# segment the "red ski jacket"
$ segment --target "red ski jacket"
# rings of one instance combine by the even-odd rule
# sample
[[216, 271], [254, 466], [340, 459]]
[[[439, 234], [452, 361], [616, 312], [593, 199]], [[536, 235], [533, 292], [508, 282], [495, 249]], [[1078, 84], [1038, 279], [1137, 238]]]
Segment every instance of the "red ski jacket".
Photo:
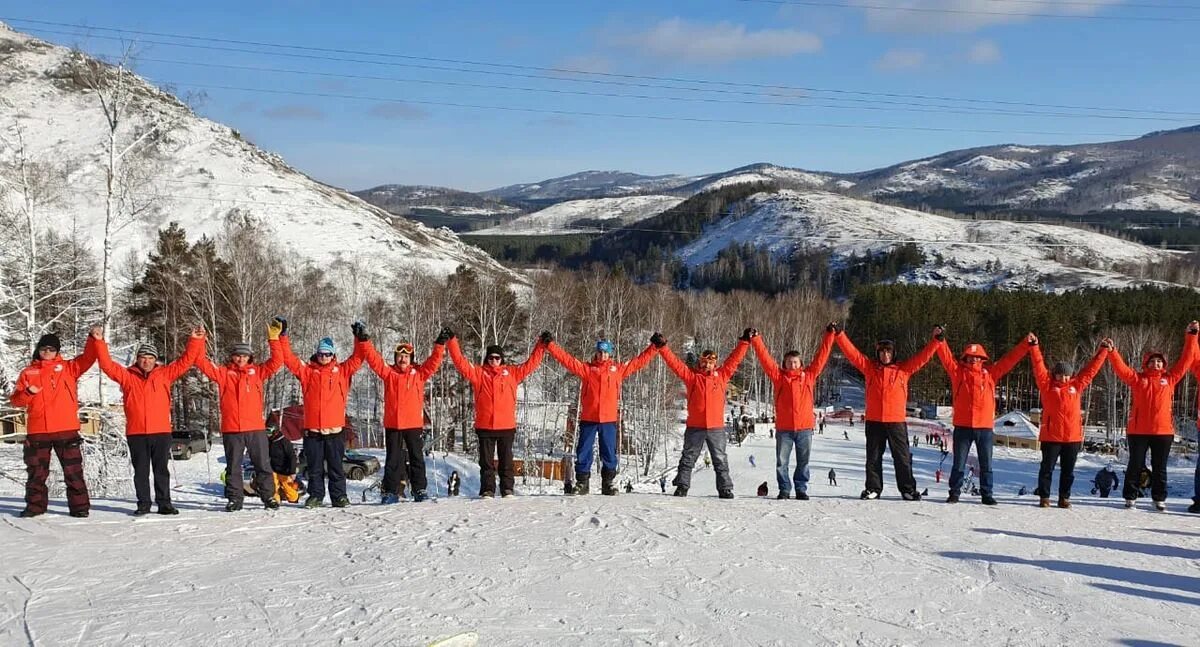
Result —
[[[12, 405], [27, 409], [27, 435], [32, 436], [77, 432], [80, 428], [77, 387], [78, 378], [92, 366], [96, 359], [96, 349], [93, 338], [89, 336], [82, 353], [72, 360], [64, 360], [60, 356], [53, 360], [34, 359], [19, 375], [10, 400]], [[39, 387], [39, 392], [34, 394], [27, 391], [30, 386]]]
[[723, 430], [725, 426], [724, 417], [727, 385], [747, 352], [750, 344], [744, 341], [740, 341], [721, 366], [711, 373], [706, 373], [686, 365], [667, 346], [663, 346], [659, 351], [666, 364], [685, 383], [687, 395], [687, 413], [686, 427], [710, 430]]
[[1197, 345], [1196, 336], [1189, 333], [1185, 335], [1181, 356], [1168, 371], [1146, 369], [1151, 353], [1143, 357], [1143, 370], [1137, 373], [1127, 365], [1117, 350], [1111, 350], [1108, 355], [1116, 376], [1130, 387], [1131, 403], [1126, 433], [1130, 435], [1174, 435], [1175, 431], [1172, 416], [1173, 397], [1176, 385], [1185, 376], [1195, 360]]
[[408, 370], [403, 372], [393, 364], [387, 364], [372, 343], [368, 341], [362, 345], [366, 363], [380, 378], [384, 384], [384, 411], [383, 424], [385, 428], [406, 430], [424, 428], [424, 387], [429, 378], [436, 373], [444, 358], [445, 346], [441, 344], [435, 344], [429, 357], [421, 364], [411, 364]]
[[285, 366], [300, 380], [304, 407], [303, 428], [307, 430], [342, 428], [346, 423], [346, 411], [352, 376], [363, 364], [364, 342], [356, 342], [354, 353], [340, 364], [336, 359], [325, 365], [319, 364], [315, 358], [303, 365], [293, 352], [288, 335], [282, 335], [279, 340]]
[[1108, 354], [1107, 348], [1100, 348], [1089, 362], [1081, 371], [1065, 383], [1054, 381], [1046, 366], [1039, 346], [1035, 345], [1029, 350], [1035, 381], [1041, 394], [1042, 406], [1039, 440], [1045, 442], [1073, 443], [1083, 441], [1081, 401], [1083, 391], [1087, 388], [1101, 369]]
[[548, 353], [569, 371], [581, 379], [581, 389], [580, 398], [581, 404], [580, 421], [590, 423], [604, 423], [615, 422], [619, 419], [618, 408], [622, 383], [624, 379], [642, 369], [650, 363], [658, 349], [652, 345], [628, 362], [606, 361], [593, 361], [585, 363], [571, 355], [559, 345], [552, 342], [546, 346]]
[[279, 340], [269, 340], [270, 356], [266, 362], [259, 364], [250, 363], [241, 368], [230, 363], [217, 367], [203, 353], [196, 361], [196, 367], [218, 386], [222, 434], [262, 431], [267, 427], [263, 413], [264, 405], [264, 383], [284, 365]]
[[543, 344], [537, 343], [528, 359], [520, 365], [479, 366], [471, 363], [462, 353], [456, 337], [446, 343], [454, 366], [472, 386], [474, 393], [475, 419], [474, 428], [485, 431], [516, 431], [516, 419], [517, 390], [520, 383], [536, 370], [542, 359], [545, 351]]
[[938, 341], [937, 354], [950, 379], [953, 396], [953, 412], [952, 421], [955, 426], [977, 429], [992, 429], [995, 422], [995, 397], [996, 383], [1015, 367], [1028, 351], [1029, 346], [1025, 343], [1020, 343], [999, 360], [990, 364], [983, 362], [972, 364], [958, 361], [952, 354], [946, 341]]
[[189, 338], [184, 355], [170, 363], [157, 367], [147, 374], [136, 365], [126, 367], [112, 361], [106, 341], [100, 340], [95, 341], [98, 364], [103, 372], [121, 387], [126, 421], [126, 436], [168, 433], [172, 432], [171, 413], [171, 389], [173, 382], [185, 374], [204, 351], [205, 343], [204, 338]]
[[820, 345], [811, 363], [806, 367], [795, 370], [782, 369], [770, 355], [761, 336], [752, 337], [751, 343], [767, 377], [773, 382], [775, 393], [775, 407], [776, 431], [796, 431], [813, 429], [816, 423], [814, 413], [814, 389], [818, 378], [829, 358], [834, 341], [834, 333], [828, 331], [823, 337]]
[[848, 361], [864, 376], [866, 385], [866, 420], [870, 422], [890, 423], [905, 422], [909, 379], [933, 357], [939, 342], [933, 339], [917, 354], [905, 360], [884, 365], [873, 359], [868, 359], [855, 347], [843, 330], [836, 336], [836, 342]]

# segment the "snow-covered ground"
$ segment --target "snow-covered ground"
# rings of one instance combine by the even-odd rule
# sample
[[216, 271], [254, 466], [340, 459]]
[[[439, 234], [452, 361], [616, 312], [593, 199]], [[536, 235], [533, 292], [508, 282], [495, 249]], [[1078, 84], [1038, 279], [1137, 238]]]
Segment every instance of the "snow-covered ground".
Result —
[[628, 225], [659, 214], [676, 206], [684, 200], [680, 197], [660, 195], [644, 195], [612, 198], [580, 199], [559, 203], [533, 213], [521, 216], [509, 222], [493, 227], [472, 232], [473, 235], [553, 235], [579, 233], [596, 233], [595, 224], [580, 225], [580, 221], [611, 220], [620, 221], [616, 226]]
[[[441, 496], [427, 503], [311, 510], [291, 506], [269, 513], [252, 504], [236, 515], [220, 511], [217, 453], [174, 464], [179, 517], [132, 518], [128, 500], [96, 500], [89, 520], [68, 518], [58, 496], [49, 514], [33, 520], [19, 519], [20, 485], [0, 478], [0, 539], [7, 548], [0, 588], [0, 644], [420, 644], [473, 629], [485, 645], [572, 644], [796, 645], [801, 644], [920, 645], [996, 644], [1187, 645], [1200, 633], [1200, 517], [1182, 512], [1191, 493], [1189, 465], [1173, 465], [1168, 513], [1123, 509], [1118, 500], [1090, 496], [1088, 481], [1106, 460], [1086, 455], [1080, 463], [1072, 510], [1041, 509], [1015, 492], [1036, 479], [1034, 451], [998, 449], [996, 479], [1000, 507], [986, 508], [970, 496], [954, 507], [943, 503], [947, 486], [934, 480], [942, 455], [923, 444], [915, 450], [917, 478], [929, 497], [917, 504], [897, 499], [889, 466], [884, 500], [861, 502], [863, 428], [835, 422], [813, 440], [811, 501], [774, 500], [773, 440], [759, 436], [729, 450], [738, 499], [717, 500], [711, 469], [698, 469], [686, 500], [661, 494], [654, 473], [630, 495], [563, 497], [554, 484], [526, 484], [514, 500], [476, 500], [477, 478], [469, 460], [439, 455], [430, 475]], [[465, 474], [462, 498], [444, 498], [444, 478], [451, 468]], [[9, 472], [19, 460], [19, 446], [0, 445], [0, 464]], [[755, 488], [766, 480], [771, 497], [755, 498]], [[829, 486], [825, 475], [832, 466], [841, 485]], [[357, 504], [363, 485], [354, 484], [350, 495]]]

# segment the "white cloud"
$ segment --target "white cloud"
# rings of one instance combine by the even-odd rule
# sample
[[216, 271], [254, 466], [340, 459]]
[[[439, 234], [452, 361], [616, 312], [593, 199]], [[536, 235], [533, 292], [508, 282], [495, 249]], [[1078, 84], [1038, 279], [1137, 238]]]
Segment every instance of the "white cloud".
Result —
[[981, 40], [972, 45], [967, 53], [967, 59], [970, 63], [977, 64], [991, 64], [1001, 61], [1001, 52], [998, 46], [994, 41], [986, 40]]
[[288, 104], [262, 110], [262, 114], [269, 119], [278, 120], [321, 120], [325, 119], [325, 113], [319, 109], [312, 106], [297, 104]]
[[916, 69], [922, 66], [926, 61], [926, 54], [920, 50], [906, 49], [891, 49], [884, 53], [875, 63], [876, 69], [882, 71], [899, 71]]
[[[920, 33], [955, 32], [969, 33], [993, 25], [1017, 23], [1035, 19], [1027, 14], [1070, 15], [1093, 15], [1099, 13], [1106, 7], [1120, 4], [1124, 0], [1089, 0], [1089, 4], [1067, 3], [1057, 0], [851, 0], [856, 4], [864, 6], [868, 27], [877, 31]], [[911, 9], [898, 10], [892, 8]]]
[[659, 23], [648, 30], [615, 38], [616, 44], [632, 48], [645, 55], [658, 58], [707, 63], [757, 59], [790, 57], [799, 54], [819, 51], [822, 47], [822, 40], [812, 33], [791, 29], [776, 29], [748, 30], [745, 26], [726, 22], [707, 24], [689, 22], [679, 18], [672, 18]]

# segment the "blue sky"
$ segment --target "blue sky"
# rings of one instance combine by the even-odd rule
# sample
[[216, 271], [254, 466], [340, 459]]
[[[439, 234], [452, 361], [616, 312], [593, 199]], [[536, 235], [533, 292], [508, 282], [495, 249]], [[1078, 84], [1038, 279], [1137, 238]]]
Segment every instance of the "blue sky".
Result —
[[[355, 190], [383, 183], [432, 184], [479, 190], [591, 169], [617, 169], [649, 174], [712, 172], [761, 161], [830, 172], [864, 170], [962, 147], [1000, 143], [1070, 143], [1098, 141], [1200, 123], [1200, 0], [826, 0], [805, 4], [759, 0], [392, 1], [388, 2], [242, 1], [98, 3], [82, 0], [35, 3], [0, 0], [0, 19], [52, 41], [111, 56], [122, 46], [102, 27], [372, 53], [272, 49], [296, 56], [270, 55], [260, 46], [128, 34], [139, 50], [138, 70], [157, 82], [207, 94], [199, 112], [239, 129], [251, 140], [320, 180]], [[23, 22], [19, 18], [91, 26], [91, 30]], [[532, 68], [558, 68], [605, 75], [555, 73]], [[1005, 12], [1070, 16], [1065, 18], [996, 15]], [[942, 12], [888, 11], [896, 5]], [[604, 75], [689, 79], [672, 81]], [[1077, 106], [1051, 109], [1021, 104]]]

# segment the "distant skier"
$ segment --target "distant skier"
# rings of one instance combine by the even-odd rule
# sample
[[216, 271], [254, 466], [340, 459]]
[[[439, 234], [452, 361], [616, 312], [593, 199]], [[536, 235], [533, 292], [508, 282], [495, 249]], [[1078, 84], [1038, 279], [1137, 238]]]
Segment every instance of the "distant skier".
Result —
[[448, 479], [448, 496], [459, 496], [460, 478], [458, 473], [455, 469], [450, 475]]
[[755, 459], [753, 455], [749, 455], [748, 460], [752, 467], [756, 467]]
[[634, 488], [631, 481], [626, 481], [624, 489], [626, 493], [632, 493]]
[[663, 476], [660, 476], [659, 482], [662, 493], [666, 493], [667, 480], [664, 474]]
[[845, 431], [843, 433], [845, 441], [846, 440], [850, 440], [847, 431]]
[[837, 475], [835, 469], [831, 468], [828, 473], [829, 485], [834, 486], [838, 486], [837, 479]]

